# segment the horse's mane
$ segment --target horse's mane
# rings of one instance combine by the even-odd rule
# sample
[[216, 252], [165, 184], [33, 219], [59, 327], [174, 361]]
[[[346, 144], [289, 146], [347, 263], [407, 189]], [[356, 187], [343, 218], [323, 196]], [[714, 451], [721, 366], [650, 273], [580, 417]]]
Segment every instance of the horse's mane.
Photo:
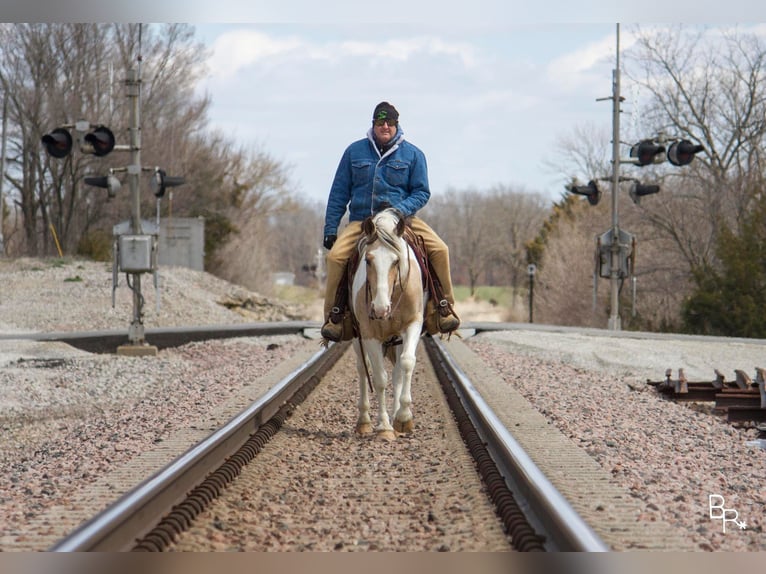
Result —
[[378, 239], [385, 245], [398, 254], [400, 258], [404, 258], [406, 254], [405, 248], [406, 244], [396, 232], [397, 224], [399, 220], [399, 216], [392, 209], [387, 209], [374, 216], [373, 221], [375, 225], [375, 233], [368, 237], [363, 235], [360, 239], [358, 246], [360, 254], [366, 246], [373, 243]]

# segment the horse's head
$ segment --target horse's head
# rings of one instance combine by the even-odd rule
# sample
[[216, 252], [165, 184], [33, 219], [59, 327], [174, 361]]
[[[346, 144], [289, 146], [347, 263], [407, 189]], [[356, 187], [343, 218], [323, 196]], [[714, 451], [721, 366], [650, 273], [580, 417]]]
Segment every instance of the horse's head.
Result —
[[363, 261], [366, 268], [367, 282], [369, 293], [369, 317], [373, 319], [389, 319], [392, 312], [392, 302], [394, 289], [398, 283], [400, 288], [409, 271], [409, 262], [407, 246], [403, 238], [405, 221], [396, 210], [388, 209], [366, 219], [362, 225], [363, 235]]

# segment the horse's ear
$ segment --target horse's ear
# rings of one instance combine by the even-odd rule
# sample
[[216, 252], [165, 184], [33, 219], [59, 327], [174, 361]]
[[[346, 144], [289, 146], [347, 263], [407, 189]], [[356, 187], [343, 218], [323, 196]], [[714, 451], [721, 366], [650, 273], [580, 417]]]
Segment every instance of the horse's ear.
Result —
[[375, 225], [372, 217], [368, 217], [363, 221], [362, 226], [362, 230], [368, 237], [375, 232]]

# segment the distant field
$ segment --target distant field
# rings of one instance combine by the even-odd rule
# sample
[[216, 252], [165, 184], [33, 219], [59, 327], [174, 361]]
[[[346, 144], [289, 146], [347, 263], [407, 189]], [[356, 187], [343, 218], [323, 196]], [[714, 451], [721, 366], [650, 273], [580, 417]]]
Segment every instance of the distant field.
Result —
[[317, 288], [311, 288], [295, 285], [279, 285], [273, 287], [274, 296], [282, 301], [293, 304], [298, 304], [309, 305], [316, 299], [322, 295]]
[[[527, 308], [526, 293], [521, 293], [514, 303], [512, 295], [513, 290], [509, 287], [483, 286], [476, 288], [473, 299], [469, 296], [470, 290], [468, 286], [454, 286], [454, 295], [463, 320], [518, 321], [525, 321], [528, 313]], [[302, 305], [311, 308], [312, 318], [322, 320], [321, 302], [323, 295], [315, 288], [279, 285], [273, 288], [272, 296], [286, 303]]]
[[[274, 286], [274, 295], [281, 300], [292, 303], [307, 304], [317, 297], [322, 296], [316, 288], [308, 288], [294, 285], [290, 286], [280, 285], [282, 286]], [[474, 296], [474, 301], [494, 302], [497, 306], [511, 307], [513, 298], [513, 291], [511, 287], [493, 286], [481, 286], [476, 288]], [[454, 286], [454, 294], [456, 301], [460, 302], [469, 300], [470, 289], [466, 286]]]
[[[494, 301], [495, 305], [511, 308], [513, 300], [513, 289], [509, 287], [495, 286], [480, 286], [475, 289], [474, 298], [475, 301], [485, 301], [490, 302]], [[469, 299], [470, 289], [466, 286], [454, 286], [454, 297], [457, 302], [465, 301]]]

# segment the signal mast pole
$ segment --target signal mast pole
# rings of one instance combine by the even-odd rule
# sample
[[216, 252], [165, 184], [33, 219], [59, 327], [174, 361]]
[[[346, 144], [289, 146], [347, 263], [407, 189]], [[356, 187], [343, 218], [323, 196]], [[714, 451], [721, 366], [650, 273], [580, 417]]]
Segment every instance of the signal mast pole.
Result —
[[612, 233], [610, 287], [610, 315], [608, 323], [608, 330], [621, 330], [621, 322], [619, 312], [620, 234], [618, 219], [618, 192], [620, 177], [620, 106], [621, 102], [620, 89], [620, 58], [619, 35], [619, 23], [616, 23], [616, 67], [613, 73], [613, 94], [612, 98], [613, 108], [612, 163], [613, 170], [612, 175]]
[[[140, 102], [140, 60], [139, 62], [139, 73], [134, 70], [128, 70], [126, 83], [127, 95], [132, 101], [130, 112], [130, 135], [131, 163], [128, 167], [128, 177], [132, 203], [131, 222], [131, 232], [135, 235], [141, 235], [143, 231], [141, 223], [140, 206], [140, 183], [141, 165]], [[131, 345], [143, 345], [145, 341], [145, 334], [143, 320], [143, 297], [141, 291], [141, 273], [129, 273], [132, 275], [133, 315], [128, 337]]]

